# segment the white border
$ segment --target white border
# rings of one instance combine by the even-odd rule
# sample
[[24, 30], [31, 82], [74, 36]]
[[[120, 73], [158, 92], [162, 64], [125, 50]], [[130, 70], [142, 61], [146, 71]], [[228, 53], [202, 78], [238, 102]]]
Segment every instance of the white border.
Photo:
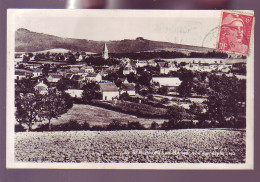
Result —
[[[178, 17], [182, 18], [187, 17], [193, 17], [195, 16], [199, 18], [215, 17], [219, 17], [221, 22], [221, 11], [213, 10], [215, 11], [200, 11], [194, 10], [190, 11], [177, 10], [179, 11], [165, 10], [68, 10], [26, 9], [9, 9], [7, 12], [7, 84], [6, 91], [7, 95], [6, 129], [6, 167], [8, 168], [47, 169], [124, 169], [168, 169], [166, 170], [183, 169], [235, 169], [239, 170], [244, 169], [254, 169], [254, 37], [251, 36], [250, 47], [250, 54], [247, 60], [247, 111], [246, 116], [247, 120], [246, 137], [246, 164], [217, 164], [201, 163], [197, 164], [189, 163], [114, 163], [23, 163], [14, 161], [14, 123], [15, 119], [14, 110], [14, 64], [13, 60], [15, 40], [14, 38], [15, 34], [14, 27], [15, 24], [14, 19], [15, 16], [21, 16], [25, 13], [29, 13], [33, 16], [37, 16], [40, 14], [48, 14], [48, 16], [65, 16], [77, 17], [88, 14], [89, 17], [163, 17]], [[253, 11], [240, 11], [240, 12], [253, 14]], [[254, 26], [252, 29], [252, 36], [254, 35]]]

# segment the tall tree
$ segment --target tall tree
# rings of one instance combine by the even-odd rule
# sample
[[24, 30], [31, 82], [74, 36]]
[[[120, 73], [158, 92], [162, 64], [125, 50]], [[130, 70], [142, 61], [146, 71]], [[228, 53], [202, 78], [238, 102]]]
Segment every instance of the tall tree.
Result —
[[242, 80], [240, 80], [234, 76], [232, 77], [227, 77], [227, 76], [223, 74], [222, 76], [212, 75], [210, 76], [209, 83], [211, 89], [209, 95], [208, 99], [206, 103], [207, 103], [208, 110], [207, 113], [210, 119], [215, 122], [224, 126], [230, 124], [234, 125], [235, 126], [238, 121], [240, 116], [243, 115], [245, 116], [246, 89], [246, 82]]
[[46, 119], [48, 120], [49, 131], [50, 129], [51, 131], [51, 120], [52, 118], [56, 118], [62, 114], [67, 112], [71, 105], [68, 105], [66, 102], [65, 98], [60, 93], [56, 93], [55, 91], [50, 90], [49, 89], [48, 94], [43, 95], [42, 101], [41, 116]]
[[89, 102], [87, 103], [91, 102], [92, 99], [97, 98], [100, 96], [99, 92], [100, 88], [98, 84], [95, 82], [85, 82], [83, 86], [83, 90], [82, 97], [83, 102]]
[[163, 123], [161, 127], [163, 128], [161, 129], [176, 129], [178, 126], [180, 121], [184, 119], [186, 116], [187, 115], [185, 109], [183, 107], [179, 107], [179, 106], [174, 105], [169, 108], [168, 107], [167, 114], [167, 115], [169, 119], [169, 121]]
[[185, 97], [191, 96], [192, 86], [193, 86], [192, 82], [185, 81], [184, 80], [178, 88], [178, 91], [180, 96]]
[[15, 102], [16, 110], [15, 114], [17, 122], [21, 125], [25, 124], [28, 128], [28, 131], [31, 131], [32, 129], [33, 124], [36, 122], [41, 122], [43, 118], [41, 114], [42, 109], [42, 105], [41, 96], [39, 93], [35, 92], [36, 93], [17, 94], [16, 93]]

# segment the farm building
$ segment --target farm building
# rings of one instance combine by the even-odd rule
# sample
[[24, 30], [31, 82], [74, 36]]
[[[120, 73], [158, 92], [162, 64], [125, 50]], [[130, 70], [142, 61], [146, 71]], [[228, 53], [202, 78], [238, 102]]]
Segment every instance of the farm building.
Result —
[[151, 82], [156, 83], [157, 83], [161, 86], [165, 86], [171, 88], [169, 89], [174, 89], [178, 88], [182, 81], [177, 77], [152, 77], [152, 78]]
[[113, 83], [99, 83], [100, 88], [102, 95], [102, 100], [109, 100], [118, 99], [119, 97], [119, 90], [115, 84]]

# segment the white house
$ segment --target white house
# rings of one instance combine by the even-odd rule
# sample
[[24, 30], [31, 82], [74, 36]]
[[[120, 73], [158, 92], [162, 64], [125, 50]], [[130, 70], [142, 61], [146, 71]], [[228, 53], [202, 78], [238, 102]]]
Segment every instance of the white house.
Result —
[[71, 67], [70, 70], [72, 73], [78, 73], [79, 72], [79, 68], [75, 67]]
[[92, 66], [89, 66], [85, 67], [85, 73], [94, 73], [94, 68]]
[[153, 60], [149, 60], [148, 62], [149, 66], [154, 67], [158, 66], [157, 65], [157, 63]]
[[152, 77], [152, 78], [151, 82], [155, 83], [159, 83], [160, 86], [164, 86], [176, 89], [177, 88], [179, 87], [182, 82], [178, 77]]
[[113, 83], [99, 83], [100, 89], [102, 93], [102, 100], [109, 100], [118, 99], [119, 97], [119, 88]]
[[86, 80], [100, 82], [102, 81], [102, 77], [100, 73], [89, 73], [85, 78]]
[[62, 76], [57, 74], [55, 75], [49, 75], [47, 79], [49, 81], [47, 82], [52, 82], [57, 83], [62, 77]]
[[138, 67], [142, 67], [150, 65], [149, 64], [147, 60], [137, 60], [136, 65]]
[[83, 90], [81, 89], [67, 89], [65, 92], [69, 94], [72, 98], [82, 98], [82, 96]]
[[37, 92], [38, 90], [40, 94], [47, 94], [48, 92], [48, 85], [46, 84], [42, 81], [41, 81], [37, 83], [36, 83], [34, 87], [34, 88]]

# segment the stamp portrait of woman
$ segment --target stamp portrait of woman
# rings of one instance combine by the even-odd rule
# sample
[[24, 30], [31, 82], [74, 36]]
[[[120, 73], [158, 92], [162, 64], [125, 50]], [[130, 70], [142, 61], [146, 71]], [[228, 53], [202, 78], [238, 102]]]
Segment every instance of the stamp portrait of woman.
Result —
[[243, 54], [247, 54], [249, 45], [248, 41], [244, 33], [244, 29], [245, 23], [243, 19], [238, 15], [234, 14], [228, 14], [223, 20], [221, 26], [220, 40], [219, 47], [222, 50], [239, 53]]

